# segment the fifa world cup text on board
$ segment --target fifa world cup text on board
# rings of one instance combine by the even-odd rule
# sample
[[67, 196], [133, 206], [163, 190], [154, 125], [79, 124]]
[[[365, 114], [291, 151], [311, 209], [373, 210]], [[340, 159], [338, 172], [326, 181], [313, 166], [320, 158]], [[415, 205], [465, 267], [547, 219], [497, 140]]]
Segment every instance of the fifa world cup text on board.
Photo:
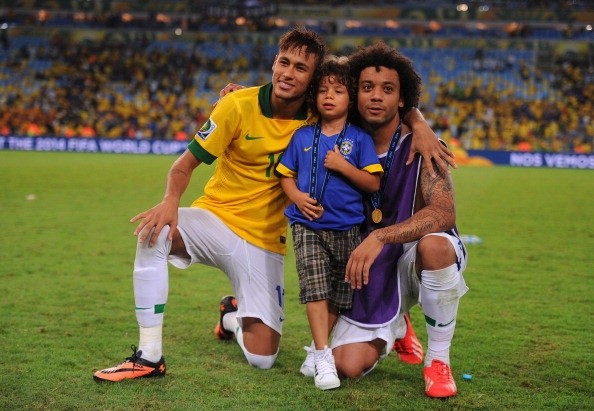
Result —
[[0, 137], [0, 150], [5, 149], [11, 150], [26, 151], [55, 152], [90, 152], [136, 154], [160, 154], [164, 155], [179, 154], [183, 152], [187, 146], [187, 141], [154, 140], [150, 139], [141, 140], [121, 139], [87, 138], [23, 137], [10, 136], [8, 137]]

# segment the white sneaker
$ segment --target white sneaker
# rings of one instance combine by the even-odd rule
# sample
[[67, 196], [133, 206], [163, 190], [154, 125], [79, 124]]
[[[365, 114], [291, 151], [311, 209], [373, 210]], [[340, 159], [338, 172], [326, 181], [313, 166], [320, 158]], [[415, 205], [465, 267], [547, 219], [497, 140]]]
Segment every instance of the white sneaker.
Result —
[[306, 357], [304, 361], [301, 366], [300, 371], [304, 376], [309, 377], [314, 377], [315, 371], [314, 357], [315, 349], [313, 342], [312, 342], [311, 346], [305, 346], [304, 349], [307, 353]]
[[340, 386], [340, 380], [338, 377], [334, 359], [331, 349], [326, 347], [322, 350], [316, 350], [314, 355], [315, 371], [314, 379], [316, 387], [323, 390], [327, 390], [337, 388]]

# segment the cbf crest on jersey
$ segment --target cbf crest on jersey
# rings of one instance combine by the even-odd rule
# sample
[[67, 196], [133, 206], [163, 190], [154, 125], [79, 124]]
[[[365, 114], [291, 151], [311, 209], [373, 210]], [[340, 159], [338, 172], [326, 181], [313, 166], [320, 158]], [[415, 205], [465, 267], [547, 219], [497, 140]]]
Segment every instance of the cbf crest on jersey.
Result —
[[353, 145], [352, 141], [346, 140], [344, 140], [341, 144], [340, 148], [339, 149], [340, 153], [344, 156], [347, 156], [351, 154], [353, 149]]
[[217, 126], [215, 122], [210, 118], [209, 118], [197, 133], [197, 136], [201, 138], [204, 141], [208, 138], [211, 133], [215, 130]]

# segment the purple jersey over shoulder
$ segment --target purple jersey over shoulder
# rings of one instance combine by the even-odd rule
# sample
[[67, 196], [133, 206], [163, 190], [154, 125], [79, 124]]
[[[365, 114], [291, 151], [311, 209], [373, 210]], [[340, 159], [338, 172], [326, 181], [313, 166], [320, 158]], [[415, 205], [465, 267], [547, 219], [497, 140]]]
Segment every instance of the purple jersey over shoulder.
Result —
[[[386, 244], [371, 268], [368, 285], [354, 292], [352, 308], [342, 313], [346, 320], [358, 324], [369, 326], [379, 326], [387, 324], [398, 314], [400, 303], [397, 270], [397, 262], [403, 252], [403, 244]], [[390, 172], [387, 176], [386, 185], [380, 205], [382, 213], [382, 221], [378, 224], [374, 224], [371, 219], [372, 208], [370, 201], [366, 202], [366, 213], [367, 217], [363, 232], [368, 233], [374, 229], [380, 228], [401, 222], [411, 217], [413, 213], [421, 160], [419, 155], [416, 156], [414, 162], [407, 166], [405, 164], [410, 151], [412, 140], [412, 133], [401, 137], [397, 146]], [[385, 171], [385, 155], [380, 161]]]

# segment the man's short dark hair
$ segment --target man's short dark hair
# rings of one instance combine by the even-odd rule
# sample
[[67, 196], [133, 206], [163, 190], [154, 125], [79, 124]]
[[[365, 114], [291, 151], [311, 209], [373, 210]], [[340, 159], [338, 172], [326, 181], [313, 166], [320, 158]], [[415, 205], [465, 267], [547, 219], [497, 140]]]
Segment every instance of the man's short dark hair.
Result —
[[306, 54], [313, 54], [316, 59], [316, 68], [319, 66], [327, 52], [327, 47], [324, 41], [320, 35], [314, 31], [313, 31], [302, 26], [298, 26], [293, 29], [283, 34], [278, 41], [278, 47], [280, 51], [285, 51], [293, 49], [299, 49], [305, 46], [305, 50]]

